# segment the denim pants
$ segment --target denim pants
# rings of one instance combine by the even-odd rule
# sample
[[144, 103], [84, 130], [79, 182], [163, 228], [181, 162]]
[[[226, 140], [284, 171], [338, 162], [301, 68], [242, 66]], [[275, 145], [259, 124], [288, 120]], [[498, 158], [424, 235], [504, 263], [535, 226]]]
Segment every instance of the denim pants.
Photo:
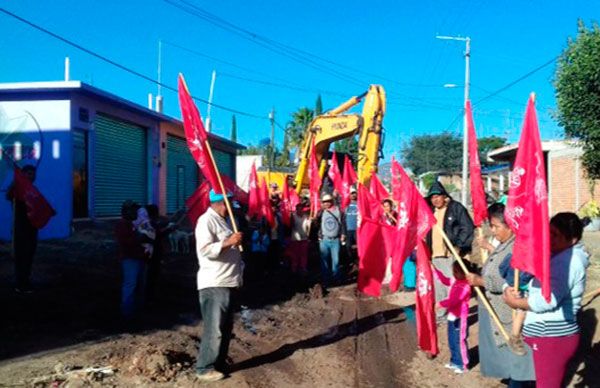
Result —
[[227, 356], [230, 341], [232, 336], [234, 311], [237, 301], [237, 289], [225, 287], [214, 287], [199, 290], [199, 300], [203, 323], [203, 332], [199, 349], [199, 354], [196, 365], [196, 371], [201, 374], [213, 370], [222, 370], [225, 365], [225, 360]]
[[122, 279], [121, 302], [121, 313], [124, 318], [128, 319], [133, 317], [136, 312], [140, 309], [143, 304], [145, 295], [146, 264], [145, 260], [137, 259], [124, 258], [121, 263], [122, 267]]
[[322, 279], [325, 285], [329, 285], [332, 280], [336, 281], [339, 280], [339, 262], [340, 240], [336, 238], [337, 239], [324, 239], [319, 242], [321, 265], [321, 269]]
[[450, 350], [451, 357], [449, 363], [461, 369], [464, 369], [464, 364], [461, 353], [460, 332], [460, 324], [461, 320], [457, 318], [456, 320], [447, 322], [448, 345]]

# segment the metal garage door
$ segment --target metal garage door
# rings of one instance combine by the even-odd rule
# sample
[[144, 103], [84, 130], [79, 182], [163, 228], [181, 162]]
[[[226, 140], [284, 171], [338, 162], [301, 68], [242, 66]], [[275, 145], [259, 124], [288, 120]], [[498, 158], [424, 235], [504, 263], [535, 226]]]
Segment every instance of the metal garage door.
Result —
[[120, 215], [120, 209], [122, 202], [129, 199], [144, 205], [147, 204], [147, 144], [145, 128], [121, 121], [101, 114], [97, 114], [94, 121], [96, 136], [94, 154], [94, 213], [96, 217], [115, 216]]
[[235, 155], [218, 150], [213, 148], [212, 150], [215, 161], [219, 169], [219, 171], [222, 175], [226, 175], [235, 181]]
[[184, 207], [186, 199], [193, 194], [199, 183], [198, 176], [198, 167], [189, 150], [185, 139], [170, 135], [167, 135], [167, 196], [166, 200], [168, 213], [173, 213]]

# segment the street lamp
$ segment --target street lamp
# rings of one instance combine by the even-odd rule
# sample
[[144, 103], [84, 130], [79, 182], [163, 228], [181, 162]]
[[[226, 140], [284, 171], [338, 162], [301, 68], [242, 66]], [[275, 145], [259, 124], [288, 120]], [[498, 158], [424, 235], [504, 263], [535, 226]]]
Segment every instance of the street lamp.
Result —
[[[462, 203], [466, 206], [467, 199], [468, 169], [468, 133], [466, 112], [465, 108], [463, 119], [463, 153], [462, 176], [462, 184], [461, 197]], [[465, 73], [464, 96], [464, 102], [466, 108], [466, 103], [469, 99], [470, 73], [470, 37], [463, 37], [443, 36], [439, 35], [435, 38], [445, 40], [464, 41], [466, 46], [464, 55], [465, 57]], [[445, 87], [457, 87], [453, 84], [446, 84]]]

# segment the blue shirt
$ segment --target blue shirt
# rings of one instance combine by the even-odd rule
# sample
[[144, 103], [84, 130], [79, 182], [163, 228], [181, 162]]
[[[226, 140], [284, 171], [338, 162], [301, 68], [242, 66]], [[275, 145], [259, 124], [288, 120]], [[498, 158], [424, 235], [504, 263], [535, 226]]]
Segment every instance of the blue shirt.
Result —
[[346, 211], [346, 226], [347, 230], [352, 231], [356, 231], [357, 227], [357, 223], [358, 209], [357, 205], [355, 201], [353, 201], [347, 206]]

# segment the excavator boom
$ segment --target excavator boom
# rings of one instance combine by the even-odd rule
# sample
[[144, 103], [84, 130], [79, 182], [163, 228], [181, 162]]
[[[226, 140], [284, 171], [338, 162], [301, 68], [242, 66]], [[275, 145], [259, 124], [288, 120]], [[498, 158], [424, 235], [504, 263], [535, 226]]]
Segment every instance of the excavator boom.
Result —
[[[381, 152], [383, 129], [382, 124], [386, 104], [385, 91], [381, 85], [371, 85], [367, 91], [361, 95], [353, 97], [336, 108], [314, 118], [307, 128], [303, 144], [301, 149], [299, 166], [295, 179], [296, 189], [299, 194], [303, 187], [308, 187], [309, 181], [307, 170], [314, 139], [315, 154], [320, 165], [320, 174], [323, 176], [327, 163], [326, 157], [331, 143], [335, 141], [354, 136], [358, 134], [358, 153], [357, 174], [359, 183], [367, 184], [373, 172], [377, 172], [377, 167]], [[357, 105], [364, 100], [362, 114], [344, 113]]]

